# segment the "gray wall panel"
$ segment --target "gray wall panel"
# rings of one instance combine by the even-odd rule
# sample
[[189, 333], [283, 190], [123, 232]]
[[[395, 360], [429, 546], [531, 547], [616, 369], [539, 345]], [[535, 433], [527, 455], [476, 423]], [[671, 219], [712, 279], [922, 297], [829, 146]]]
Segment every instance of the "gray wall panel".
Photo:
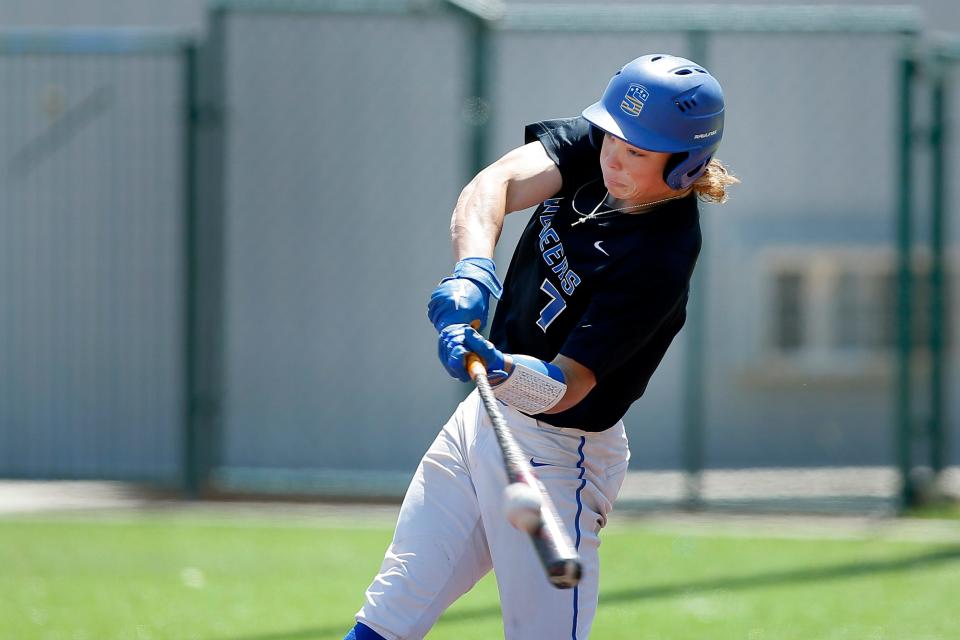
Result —
[[3, 185], [0, 203], [0, 291], [5, 302], [0, 317], [0, 474], [25, 475], [175, 478], [179, 463], [181, 327], [180, 174], [180, 70], [175, 56], [131, 58], [35, 56], [0, 56], [0, 84], [9, 98], [0, 103], [0, 125]]
[[443, 19], [395, 19], [375, 17], [243, 16], [229, 17], [227, 267], [226, 466], [411, 469], [450, 412], [460, 388], [448, 382], [435, 356], [435, 335], [424, 314], [431, 285], [452, 268], [447, 221], [466, 174], [464, 128], [458, 116], [465, 91], [465, 49], [458, 23]]

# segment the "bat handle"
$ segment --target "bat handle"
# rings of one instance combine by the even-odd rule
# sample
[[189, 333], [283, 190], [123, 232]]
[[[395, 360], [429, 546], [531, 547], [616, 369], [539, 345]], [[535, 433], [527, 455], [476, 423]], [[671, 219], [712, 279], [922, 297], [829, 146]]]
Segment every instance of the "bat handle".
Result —
[[[486, 375], [486, 369], [479, 356], [473, 353], [468, 353], [466, 357], [466, 368], [472, 380], [476, 380], [478, 375]], [[476, 320], [470, 323], [475, 330], [479, 331], [480, 325], [480, 320]]]
[[486, 370], [484, 365], [478, 356], [473, 353], [468, 353], [466, 357], [466, 367], [471, 379], [476, 380], [478, 375], [486, 375]]

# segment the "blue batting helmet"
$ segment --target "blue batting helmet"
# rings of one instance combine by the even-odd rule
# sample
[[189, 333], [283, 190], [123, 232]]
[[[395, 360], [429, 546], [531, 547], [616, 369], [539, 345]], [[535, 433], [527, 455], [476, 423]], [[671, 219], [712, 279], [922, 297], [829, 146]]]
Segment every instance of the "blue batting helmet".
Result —
[[723, 133], [724, 105], [722, 90], [717, 80], [701, 66], [687, 59], [665, 54], [653, 54], [640, 57], [626, 64], [610, 81], [600, 101], [586, 108], [582, 115], [594, 126], [637, 147], [652, 151], [677, 154], [667, 166], [664, 181], [673, 189], [683, 189], [691, 185], [704, 171], [719, 145]]

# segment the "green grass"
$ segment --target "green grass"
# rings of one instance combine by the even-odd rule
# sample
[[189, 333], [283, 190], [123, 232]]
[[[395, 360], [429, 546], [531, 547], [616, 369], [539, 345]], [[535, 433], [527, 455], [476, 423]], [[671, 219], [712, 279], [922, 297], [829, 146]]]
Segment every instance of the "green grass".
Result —
[[954, 500], [945, 500], [940, 502], [915, 508], [907, 511], [905, 515], [912, 518], [948, 520], [960, 520], [960, 501]]
[[[391, 536], [390, 524], [351, 526], [287, 520], [272, 514], [261, 519], [176, 514], [110, 517], [22, 517], [0, 520], [0, 638], [92, 640], [129, 639], [276, 640], [341, 639]], [[946, 640], [960, 637], [960, 544], [897, 542], [878, 540], [804, 540], [659, 533], [636, 523], [618, 523], [606, 532], [601, 550], [604, 569], [600, 606], [592, 637], [600, 639], [816, 640]], [[502, 637], [495, 584], [489, 576], [442, 617], [429, 639], [486, 639]]]

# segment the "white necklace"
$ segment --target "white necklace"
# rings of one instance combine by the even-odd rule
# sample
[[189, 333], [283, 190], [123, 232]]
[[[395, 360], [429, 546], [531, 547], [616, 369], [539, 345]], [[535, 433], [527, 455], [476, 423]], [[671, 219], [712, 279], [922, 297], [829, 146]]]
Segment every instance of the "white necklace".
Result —
[[657, 201], [602, 211], [598, 211], [609, 195], [609, 189], [590, 213], [586, 214], [578, 210], [576, 206], [576, 199], [582, 189], [588, 185], [596, 181], [592, 181], [581, 186], [575, 194], [571, 202], [573, 211], [580, 217], [575, 222], [571, 223], [571, 227], [587, 221], [601, 216], [626, 212], [635, 213], [650, 209], [663, 203], [685, 197], [687, 193], [680, 194], [666, 198]]

